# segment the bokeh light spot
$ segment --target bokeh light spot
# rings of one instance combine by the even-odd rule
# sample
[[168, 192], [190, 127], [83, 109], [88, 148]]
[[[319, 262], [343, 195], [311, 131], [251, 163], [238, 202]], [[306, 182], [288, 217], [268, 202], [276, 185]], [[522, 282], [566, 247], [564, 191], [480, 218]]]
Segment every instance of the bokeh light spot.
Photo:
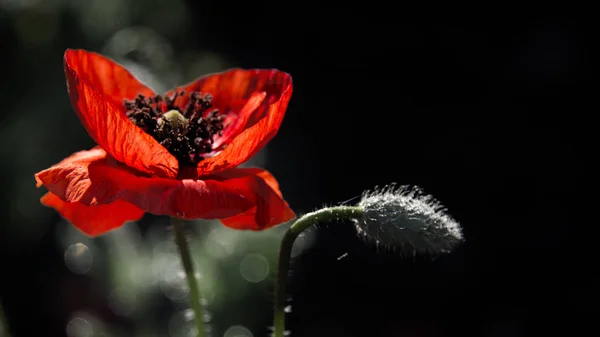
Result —
[[197, 335], [195, 328], [194, 318], [193, 317], [190, 319], [188, 311], [185, 310], [180, 312], [175, 313], [170, 319], [168, 325], [169, 334], [173, 337], [193, 337]]
[[79, 274], [84, 274], [88, 272], [91, 268], [93, 264], [93, 254], [85, 244], [81, 243], [77, 243], [68, 247], [65, 252], [64, 257], [66, 266], [73, 272]]
[[253, 337], [253, 335], [250, 330], [243, 326], [237, 325], [228, 328], [224, 334], [223, 337]]
[[67, 336], [72, 337], [92, 337], [94, 334], [94, 330], [91, 324], [85, 319], [79, 317], [75, 317], [68, 322], [66, 328], [66, 332]]
[[256, 283], [264, 280], [268, 276], [269, 272], [269, 262], [263, 255], [259, 254], [247, 254], [242, 260], [240, 264], [240, 271], [243, 278], [250, 282]]

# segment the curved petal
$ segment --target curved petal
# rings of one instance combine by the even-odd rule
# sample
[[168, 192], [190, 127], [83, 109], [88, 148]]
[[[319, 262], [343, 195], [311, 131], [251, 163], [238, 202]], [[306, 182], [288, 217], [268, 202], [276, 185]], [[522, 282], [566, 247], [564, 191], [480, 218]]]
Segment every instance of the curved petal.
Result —
[[110, 204], [94, 206], [87, 206], [78, 202], [66, 202], [50, 192], [41, 197], [41, 203], [56, 210], [62, 217], [69, 221], [77, 228], [84, 233], [90, 236], [95, 236], [103, 234], [111, 230], [121, 227], [125, 222], [138, 220], [143, 216], [144, 211], [133, 205], [123, 201], [118, 200]]
[[275, 177], [271, 173], [266, 170], [258, 168], [245, 168], [240, 170], [252, 174], [262, 179], [280, 198], [283, 198], [282, 192], [280, 191], [279, 184]]
[[198, 176], [201, 176], [235, 167], [245, 162], [253, 156], [269, 142], [275, 135], [278, 131], [284, 116], [291, 94], [291, 86], [290, 90], [278, 101], [270, 105], [266, 116], [261, 119], [254, 125], [246, 129], [234, 138], [221, 153], [213, 157], [202, 160], [198, 165]]
[[237, 188], [245, 178], [234, 178], [222, 181], [212, 180], [205, 181], [188, 179], [180, 180], [161, 178], [148, 178], [138, 176], [127, 168], [111, 162], [110, 158], [99, 154], [94, 160], [74, 161], [67, 161], [36, 174], [36, 179], [49, 189], [48, 190], [65, 202], [78, 202], [85, 205], [93, 205], [110, 204], [120, 200], [130, 203], [147, 212], [159, 215], [167, 215], [193, 219], [199, 218], [210, 219], [218, 219], [235, 215], [250, 209], [254, 205]]
[[[292, 79], [289, 74], [273, 69], [266, 70], [262, 69], [232, 69], [221, 73], [211, 74], [200, 78], [193, 82], [176, 89], [191, 92], [209, 93], [213, 95], [213, 105], [221, 111], [226, 117], [224, 122], [226, 128], [221, 139], [215, 138], [215, 144], [228, 146], [219, 154], [199, 162], [198, 171], [199, 176], [205, 175], [235, 167], [246, 161], [260, 150], [277, 132], [283, 119], [293, 90]], [[182, 109], [189, 103], [189, 95], [185, 95], [177, 99], [177, 103]], [[170, 96], [174, 93], [173, 89], [166, 94]]]
[[[105, 84], [114, 76], [115, 80], [125, 79], [125, 84], [134, 84], [134, 90], [139, 90], [135, 83], [130, 80], [120, 71], [115, 70], [115, 64], [94, 54], [83, 51], [66, 50], [64, 61], [64, 65], [71, 102], [82, 123], [90, 136], [113, 157], [120, 162], [141, 172], [161, 177], [176, 177], [178, 169], [177, 159], [155, 140], [136, 126], [125, 116], [120, 106], [115, 104], [113, 94], [126, 93], [125, 87]], [[110, 90], [108, 95], [99, 90]], [[95, 85], [105, 85], [100, 89]], [[113, 74], [121, 74], [121, 78]]]
[[65, 62], [69, 63], [71, 68], [75, 69], [81, 78], [85, 81], [104, 97], [116, 106], [120, 107], [123, 112], [125, 112], [124, 99], [133, 100], [139, 93], [147, 97], [155, 95], [154, 91], [142, 83], [133, 75], [121, 65], [106, 57], [96, 53], [83, 50], [79, 50], [67, 49], [64, 56]]
[[262, 91], [253, 93], [250, 98], [244, 101], [244, 105], [240, 108], [235, 110], [237, 112], [230, 112], [225, 116], [224, 123], [225, 127], [221, 135], [215, 134], [213, 146], [216, 152], [220, 152], [225, 144], [225, 147], [232, 139], [244, 130], [257, 111], [265, 111], [263, 104], [266, 98], [266, 92]]
[[185, 95], [177, 98], [176, 105], [183, 109], [186, 107], [189, 102], [191, 92], [199, 92], [213, 95], [213, 106], [221, 110], [222, 113], [226, 113], [231, 108], [235, 114], [239, 112], [239, 110], [252, 95], [257, 92], [266, 92], [270, 102], [278, 100], [291, 82], [291, 76], [288, 74], [275, 69], [245, 69], [235, 68], [223, 72], [204, 75], [189, 83], [178, 87], [165, 93], [165, 96], [171, 96], [177, 91], [185, 91]]
[[107, 154], [101, 147], [96, 147], [90, 150], [77, 152], [59, 162], [51, 167], [36, 174], [35, 177], [38, 187], [45, 185], [48, 190], [56, 192], [54, 194], [63, 200], [67, 200], [73, 202], [82, 202], [88, 205], [95, 203], [94, 196], [89, 193], [91, 185], [88, 172], [88, 166], [93, 162], [101, 160], [106, 160]]
[[254, 206], [245, 212], [234, 216], [220, 220], [224, 225], [236, 229], [263, 230], [288, 221], [295, 217], [294, 213], [283, 198], [277, 180], [266, 170], [254, 168], [245, 168], [243, 169], [233, 169], [222, 172], [217, 175], [220, 179], [241, 179], [237, 187], [246, 198], [252, 202]]

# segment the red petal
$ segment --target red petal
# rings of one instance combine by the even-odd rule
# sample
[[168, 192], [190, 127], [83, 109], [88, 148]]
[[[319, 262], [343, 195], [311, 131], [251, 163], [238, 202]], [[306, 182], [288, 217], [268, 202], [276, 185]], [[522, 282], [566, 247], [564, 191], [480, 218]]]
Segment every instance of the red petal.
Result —
[[247, 169], [234, 169], [221, 172], [217, 176], [222, 179], [241, 179], [237, 187], [245, 197], [253, 203], [254, 207], [243, 213], [221, 220], [224, 225], [236, 229], [263, 230], [288, 221], [296, 216], [283, 198], [276, 179], [267, 170], [252, 168]]
[[231, 140], [244, 130], [247, 126], [254, 113], [259, 110], [266, 110], [261, 107], [266, 97], [266, 92], [262, 91], [253, 93], [250, 98], [244, 101], [244, 105], [238, 110], [236, 109], [234, 113], [232, 109], [226, 116], [224, 122], [225, 129], [222, 132], [222, 136], [216, 135], [214, 138], [213, 149], [216, 149], [217, 154], [221, 151], [223, 146], [231, 142]]
[[[119, 65], [96, 54], [80, 50], [67, 50], [64, 59], [65, 72], [70, 96], [73, 107], [90, 136], [113, 157], [120, 162], [141, 172], [161, 177], [177, 177], [178, 161], [168, 151], [149, 135], [145, 133], [128, 119], [123, 112], [122, 101], [125, 97], [121, 96], [121, 102], [116, 103], [117, 95], [129, 95], [145, 88]], [[110, 84], [111, 81], [124, 81], [120, 84]]]
[[[227, 116], [225, 123], [231, 123], [226, 129], [222, 140], [217, 139], [219, 144], [224, 143], [228, 146], [220, 154], [202, 161], [197, 168], [199, 176], [205, 175], [235, 167], [246, 161], [262, 148], [277, 132], [283, 119], [293, 89], [291, 75], [277, 70], [265, 70], [255, 69], [251, 70], [233, 69], [225, 72], [202, 77], [197, 80], [177, 89], [189, 92], [195, 91], [212, 94], [214, 106]], [[189, 100], [189, 96], [185, 95], [177, 99], [179, 107], [185, 107]], [[170, 91], [165, 95], [172, 95], [174, 91]]]
[[[200, 218], [209, 219], [219, 219], [241, 213], [254, 206], [237, 188], [245, 178], [235, 178], [223, 181], [211, 180], [177, 180], [161, 178], [149, 178], [137, 176], [126, 168], [110, 162], [110, 158], [104, 157], [98, 153], [95, 160], [87, 160], [93, 158], [91, 154], [81, 161], [67, 160], [37, 174], [36, 179], [48, 188], [51, 192], [66, 202], [79, 202], [86, 205], [109, 204], [120, 200], [128, 202], [150, 213], [161, 215], [177, 216], [192, 219]], [[82, 157], [80, 153], [75, 157]]]
[[88, 151], [80, 151], [66, 158], [57, 164], [34, 175], [37, 182], [37, 188], [44, 184], [48, 190], [53, 191], [56, 196], [63, 200], [67, 200], [71, 202], [82, 202], [88, 205], [96, 203], [93, 196], [89, 191], [91, 187], [91, 183], [88, 172], [88, 166], [93, 162], [107, 159], [107, 154], [102, 148], [96, 147]]
[[124, 112], [124, 99], [134, 99], [139, 93], [147, 97], [155, 95], [154, 91], [142, 83], [123, 67], [110, 59], [99, 54], [82, 50], [76, 50], [68, 49], [65, 53], [65, 60], [78, 74], [81, 79], [85, 81], [107, 100], [117, 106]]
[[58, 211], [61, 216], [71, 222], [77, 228], [89, 236], [95, 236], [103, 234], [111, 230], [121, 227], [125, 222], [138, 220], [143, 216], [144, 211], [133, 205], [123, 201], [118, 200], [110, 204], [94, 206], [87, 206], [78, 202], [65, 202], [55, 195], [51, 193], [47, 193], [41, 199], [41, 203]]
[[279, 184], [275, 177], [269, 172], [266, 170], [258, 168], [245, 168], [239, 170], [250, 173], [259, 177], [281, 198], [283, 197], [282, 193], [279, 188]]
[[209, 174], [238, 166], [252, 157], [270, 141], [278, 131], [287, 107], [291, 94], [291, 86], [290, 91], [278, 101], [269, 106], [267, 115], [261, 119], [254, 125], [246, 129], [234, 138], [221, 153], [213, 157], [202, 160], [198, 166], [198, 176]]

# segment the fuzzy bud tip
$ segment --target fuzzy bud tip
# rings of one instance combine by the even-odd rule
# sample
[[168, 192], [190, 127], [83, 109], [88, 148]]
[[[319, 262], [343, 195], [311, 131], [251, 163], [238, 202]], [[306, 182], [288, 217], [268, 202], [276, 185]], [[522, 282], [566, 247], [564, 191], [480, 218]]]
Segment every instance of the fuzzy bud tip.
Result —
[[460, 226], [451, 216], [446, 213], [446, 209], [435, 199], [430, 195], [425, 194], [419, 187], [397, 186], [393, 184], [364, 193], [358, 205], [363, 211], [363, 218], [355, 224], [359, 234], [380, 244], [394, 248], [398, 248], [403, 252], [436, 254], [447, 253], [464, 240]]

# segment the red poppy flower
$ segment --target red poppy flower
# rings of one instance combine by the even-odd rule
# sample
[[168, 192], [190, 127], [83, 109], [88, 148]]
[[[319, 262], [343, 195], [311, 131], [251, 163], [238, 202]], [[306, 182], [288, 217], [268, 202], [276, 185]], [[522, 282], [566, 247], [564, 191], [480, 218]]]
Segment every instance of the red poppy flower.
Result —
[[82, 50], [67, 50], [64, 56], [64, 65], [71, 102], [87, 132], [99, 146], [87, 151], [77, 152], [59, 163], [34, 175], [39, 186], [43, 185], [50, 191], [40, 199], [43, 204], [55, 209], [87, 235], [98, 235], [121, 226], [124, 222], [139, 219], [146, 212], [189, 219], [220, 219], [224, 225], [238, 229], [261, 230], [289, 220], [295, 216], [282, 197], [277, 181], [268, 171], [255, 168], [237, 168], [260, 150], [278, 131], [292, 93], [292, 81], [289, 74], [276, 70], [249, 70], [235, 69], [202, 77], [193, 82], [170, 91], [161, 96], [140, 82], [123, 67], [103, 56]]

